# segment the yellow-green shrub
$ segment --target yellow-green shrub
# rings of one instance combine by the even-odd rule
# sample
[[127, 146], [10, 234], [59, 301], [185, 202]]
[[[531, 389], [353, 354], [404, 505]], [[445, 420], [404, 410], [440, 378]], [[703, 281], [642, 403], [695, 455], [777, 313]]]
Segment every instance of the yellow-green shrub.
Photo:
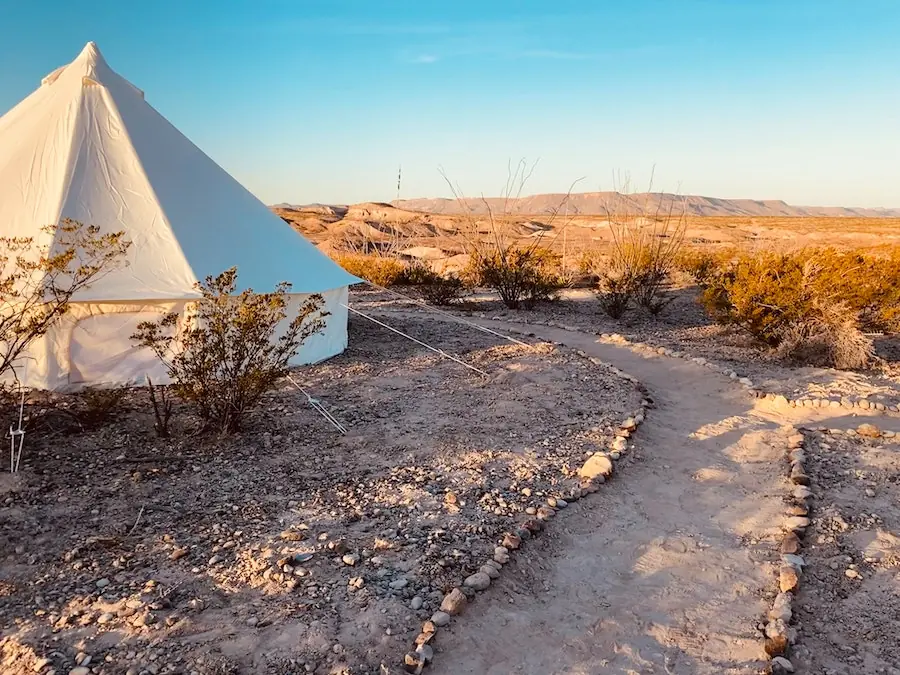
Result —
[[396, 257], [359, 254], [340, 254], [335, 257], [335, 261], [351, 274], [380, 286], [388, 286], [427, 283], [429, 270], [423, 265], [419, 263], [408, 263]]

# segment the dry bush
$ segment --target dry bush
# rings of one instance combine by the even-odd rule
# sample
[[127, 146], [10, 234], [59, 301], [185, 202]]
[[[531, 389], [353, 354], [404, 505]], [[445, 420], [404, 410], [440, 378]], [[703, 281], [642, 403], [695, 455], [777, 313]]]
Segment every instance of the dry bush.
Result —
[[600, 278], [600, 292], [598, 299], [604, 312], [613, 319], [618, 319], [624, 316], [630, 305], [633, 295], [633, 286], [631, 278], [617, 278], [610, 275], [605, 275]]
[[154, 427], [157, 437], [162, 438], [168, 438], [170, 434], [169, 425], [174, 409], [174, 403], [168, 394], [165, 386], [155, 386], [148, 376], [147, 383], [149, 397], [154, 413]]
[[706, 286], [713, 281], [722, 268], [735, 253], [731, 250], [710, 251], [694, 247], [685, 247], [677, 253], [674, 263], [676, 268], [690, 276], [699, 286]]
[[[680, 251], [683, 246], [686, 225], [684, 201], [673, 195], [660, 195], [654, 203], [646, 203], [629, 198], [626, 194], [616, 193], [604, 206], [612, 240], [607, 268], [601, 273], [600, 293], [630, 296], [624, 299], [618, 297], [604, 301], [604, 307], [627, 307], [631, 297], [641, 307], [653, 314], [658, 314], [670, 301], [665, 294]], [[652, 180], [648, 192], [652, 192]]]
[[275, 333], [286, 318], [291, 285], [280, 283], [273, 292], [258, 294], [248, 289], [236, 295], [237, 269], [232, 268], [215, 277], [206, 277], [206, 282], [196, 285], [203, 297], [196, 303], [196, 316], [179, 327], [179, 314], [170, 314], [155, 322], [141, 322], [132, 338], [139, 345], [151, 349], [167, 368], [174, 392], [183, 399], [195, 405], [208, 427], [215, 427], [225, 433], [239, 432], [244, 414], [258, 403], [263, 394], [274, 387], [278, 379], [287, 374], [289, 361], [307, 339], [324, 328], [323, 298], [315, 294], [305, 301], [295, 316], [277, 338]]
[[505, 305], [510, 309], [531, 308], [536, 302], [555, 299], [558, 292], [566, 283], [562, 273], [559, 256], [549, 250], [531, 246], [523, 247], [514, 244], [506, 247], [473, 252], [465, 273], [475, 286], [486, 286], [496, 291]]
[[110, 422], [122, 408], [122, 403], [127, 392], [126, 388], [97, 388], [91, 387], [82, 391], [79, 397], [79, 403], [74, 411], [75, 416], [82, 428], [90, 430], [99, 428]]
[[807, 249], [790, 253], [762, 252], [739, 254], [710, 275], [700, 299], [712, 316], [721, 323], [740, 327], [787, 358], [812, 364], [859, 368], [871, 360], [872, 342], [860, 331], [897, 330], [900, 314], [900, 267], [896, 255], [880, 256], [856, 252], [841, 252], [830, 249]]
[[86, 226], [68, 218], [55, 225], [43, 229], [51, 245], [41, 245], [32, 238], [0, 237], [0, 377], [4, 377], [18, 365], [32, 343], [45, 334], [54, 323], [67, 312], [73, 295], [89, 286], [98, 278], [121, 263], [129, 246], [122, 232], [102, 235], [96, 226]]
[[[527, 244], [511, 240], [500, 218], [509, 214], [509, 205], [519, 199], [537, 163], [528, 166], [522, 159], [516, 166], [509, 164], [506, 183], [501, 192], [503, 207], [501, 213], [496, 213], [490, 202], [482, 197], [480, 201], [487, 214], [487, 223], [480, 221], [461, 189], [442, 174], [462, 210], [469, 231], [462, 231], [470, 261], [464, 275], [474, 286], [486, 286], [497, 292], [504, 304], [510, 309], [529, 308], [539, 301], [556, 299], [559, 290], [570, 284], [569, 276], [563, 268], [560, 257], [551, 251], [552, 243], [565, 231], [577, 212], [573, 211], [570, 219], [568, 205], [573, 184], [557, 206], [549, 210], [545, 224], [547, 230], [542, 230]], [[562, 213], [563, 222], [557, 227], [556, 223]], [[545, 233], [555, 231], [551, 237]]]
[[406, 266], [400, 259], [391, 257], [357, 254], [340, 254], [335, 257], [335, 261], [348, 272], [355, 276], [380, 286], [391, 286], [403, 283], [406, 273]]
[[440, 306], [448, 306], [459, 303], [470, 291], [469, 285], [461, 278], [455, 274], [440, 275], [432, 272], [432, 278], [428, 281], [421, 281], [420, 292], [427, 303]]
[[795, 364], [825, 367], [832, 367], [851, 370], [864, 368], [870, 364], [875, 354], [873, 342], [860, 331], [858, 316], [843, 303], [828, 304], [824, 305], [816, 303], [816, 313], [786, 327], [777, 348], [776, 353], [782, 358]]

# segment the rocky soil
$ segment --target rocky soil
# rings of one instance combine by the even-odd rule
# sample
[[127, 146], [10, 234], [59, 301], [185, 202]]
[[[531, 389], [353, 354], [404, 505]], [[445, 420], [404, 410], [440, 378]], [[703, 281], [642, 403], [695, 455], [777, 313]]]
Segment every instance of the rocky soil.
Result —
[[[800, 367], [782, 361], [743, 332], [713, 323], [698, 303], [696, 287], [682, 286], [671, 293], [672, 302], [656, 318], [644, 312], [632, 311], [619, 320], [612, 319], [602, 312], [594, 293], [586, 289], [572, 289], [562, 292], [560, 301], [540, 304], [530, 311], [508, 309], [491, 293], [478, 293], [454, 310], [464, 315], [492, 317], [508, 321], [531, 321], [552, 320], [589, 332], [621, 335], [630, 341], [665, 347], [729, 367], [752, 380], [759, 389], [793, 398], [863, 397], [889, 405], [900, 405], [900, 371], [896, 365], [900, 358], [900, 346], [895, 338], [884, 336], [875, 339], [877, 353], [885, 361], [878, 368], [865, 373], [842, 371], [830, 368]], [[356, 291], [360, 301], [378, 306], [411, 306], [397, 297], [371, 291]], [[414, 297], [415, 290], [399, 290]]]
[[793, 660], [799, 672], [827, 675], [849, 675], [859, 673], [881, 673], [900, 675], [900, 446], [892, 439], [818, 433], [808, 435], [812, 440], [806, 452], [814, 497], [811, 525], [804, 548], [806, 571], [795, 605], [800, 630]]
[[177, 407], [172, 440], [156, 439], [146, 392], [132, 390], [105, 418], [78, 396], [29, 401], [25, 458], [18, 475], [0, 474], [0, 672], [9, 673], [103, 674], [380, 673], [381, 663], [396, 664], [445, 593], [479, 570], [476, 561], [491, 556], [503, 533], [547, 500], [562, 493], [587, 455], [597, 450], [642, 398], [633, 385], [565, 348], [540, 342], [524, 348], [467, 327], [400, 317], [391, 323], [489, 373], [485, 378], [363, 320], [351, 321], [350, 347], [344, 355], [297, 373], [298, 381], [349, 429], [341, 436], [286, 382], [247, 422], [244, 433], [226, 439], [197, 434], [199, 424], [182, 405]]

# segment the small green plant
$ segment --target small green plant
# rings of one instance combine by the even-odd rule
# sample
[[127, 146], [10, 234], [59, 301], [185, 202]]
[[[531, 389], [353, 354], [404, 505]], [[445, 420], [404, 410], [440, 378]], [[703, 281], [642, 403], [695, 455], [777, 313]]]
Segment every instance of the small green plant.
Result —
[[290, 360], [306, 340], [324, 328], [323, 297], [314, 295], [305, 300], [298, 312], [285, 326], [291, 284], [281, 282], [273, 292], [258, 294], [249, 289], [235, 295], [238, 270], [232, 268], [215, 277], [209, 277], [196, 287], [203, 297], [196, 303], [196, 314], [183, 325], [179, 325], [179, 314], [170, 314], [155, 322], [141, 322], [132, 338], [139, 345], [151, 349], [167, 368], [173, 390], [179, 397], [195, 406], [207, 425], [228, 433], [239, 431], [246, 412], [256, 406], [262, 396], [276, 385], [277, 380], [287, 374]]

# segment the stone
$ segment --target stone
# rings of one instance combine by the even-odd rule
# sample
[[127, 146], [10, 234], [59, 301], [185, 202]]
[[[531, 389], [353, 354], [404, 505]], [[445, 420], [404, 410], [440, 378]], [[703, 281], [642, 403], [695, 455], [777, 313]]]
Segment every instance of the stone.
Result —
[[355, 553], [349, 553], [351, 554], [346, 554], [342, 556], [342, 560], [345, 565], [350, 566], [355, 566], [360, 559], [359, 555]]
[[74, 668], [69, 671], [69, 675], [90, 675], [90, 668], [83, 666], [78, 667]]
[[768, 655], [773, 657], [780, 656], [786, 653], [788, 645], [788, 640], [786, 636], [778, 636], [775, 638], [767, 638], [764, 645], [764, 649]]
[[421, 672], [425, 665], [424, 657], [418, 652], [407, 652], [404, 658], [404, 667], [406, 672], [415, 673], [421, 673]]
[[793, 463], [798, 463], [802, 464], [806, 461], [806, 457], [805, 453], [803, 449], [795, 449], [790, 451], [790, 458]]
[[783, 563], [797, 568], [802, 570], [806, 565], [804, 558], [802, 556], [795, 554], [785, 554], [781, 555]]
[[870, 402], [865, 399], [861, 399], [857, 401], [857, 406], [862, 409], [869, 409], [870, 407]]
[[543, 529], [543, 524], [540, 520], [534, 519], [529, 519], [523, 523], [523, 527], [528, 533], [535, 534], [539, 532]]
[[810, 522], [809, 517], [797, 516], [789, 516], [784, 523], [784, 529], [787, 531], [791, 531], [799, 533], [805, 530], [809, 526]]
[[804, 503], [799, 504], [794, 504], [787, 507], [786, 513], [791, 516], [805, 516], [809, 514], [809, 507]]
[[878, 427], [869, 423], [865, 423], [858, 426], [856, 430], [859, 435], [864, 437], [873, 438], [878, 438], [882, 436], [881, 432]]
[[627, 448], [627, 440], [621, 437], [617, 437], [611, 445], [611, 449], [617, 452], [624, 452]]
[[633, 431], [637, 428], [638, 424], [634, 417], [629, 417], [622, 423], [621, 428], [627, 431]]
[[99, 579], [96, 583], [97, 588], [102, 589], [108, 587], [110, 583], [109, 579], [103, 578]]
[[105, 612], [98, 617], [97, 622], [100, 625], [105, 625], [111, 622], [115, 618], [113, 614], [109, 612]]
[[803, 486], [802, 485], [794, 488], [792, 494], [795, 499], [800, 500], [804, 500], [809, 498], [812, 496], [812, 492], [809, 487]]
[[771, 662], [771, 667], [772, 675], [787, 675], [795, 672], [795, 668], [789, 660], [781, 656], [775, 656]]
[[491, 585], [491, 577], [486, 573], [482, 572], [478, 572], [471, 575], [464, 580], [464, 585], [477, 591], [484, 591]]
[[781, 554], [792, 554], [797, 553], [800, 549], [800, 538], [793, 532], [788, 532], [782, 540], [781, 547]]
[[792, 468], [790, 476], [791, 480], [795, 485], [806, 486], [810, 485], [810, 478], [804, 471], [801, 465], [795, 464]]
[[401, 590], [408, 585], [408, 580], [404, 577], [399, 578], [389, 583], [390, 588], [394, 590]]
[[788, 592], [781, 592], [776, 597], [772, 607], [768, 613], [770, 620], [782, 620], [785, 624], [789, 623], [792, 617], [792, 594]]
[[444, 627], [448, 625], [451, 620], [451, 616], [449, 613], [442, 611], [438, 611], [433, 614], [431, 618], [431, 623], [433, 623], [435, 627]]
[[426, 664], [430, 663], [433, 659], [434, 652], [432, 647], [426, 643], [426, 644], [420, 644], [416, 651], [420, 654]]
[[798, 433], [792, 435], [788, 437], [788, 447], [791, 449], [797, 449], [803, 447], [804, 438], [803, 434]]
[[600, 476], [607, 477], [612, 475], [614, 469], [613, 464], [609, 457], [601, 453], [595, 453], [586, 461], [578, 471], [578, 475], [583, 478], [594, 479]]
[[788, 407], [789, 405], [788, 399], [783, 395], [778, 395], [774, 396], [773, 402], [775, 406], [782, 407]]
[[860, 575], [858, 571], [854, 569], [848, 569], [846, 570], [845, 571], [845, 576], [852, 579], [856, 579], [860, 578]]
[[506, 564], [509, 562], [510, 558], [508, 554], [499, 553], [495, 553], [493, 560], [501, 564]]
[[564, 509], [568, 506], [568, 502], [561, 498], [556, 500], [556, 508], [560, 509]]
[[798, 569], [790, 565], [782, 565], [779, 571], [779, 586], [782, 592], [791, 592], [795, 590], [799, 587], [800, 577], [800, 573]]
[[211, 557], [208, 561], [208, 566], [213, 566], [223, 561], [224, 560], [223, 556], [216, 554]]
[[454, 588], [451, 592], [444, 597], [440, 606], [440, 610], [452, 616], [456, 615], [462, 612], [467, 602], [466, 596], [463, 593], [459, 588]]
[[180, 547], [176, 548], [170, 553], [169, 558], [172, 561], [176, 561], [187, 555], [189, 551], [188, 547]]
[[256, 617], [251, 617], [246, 620], [246, 625], [249, 627], [254, 628], [258, 625], [259, 621], [260, 620]]
[[537, 517], [542, 520], [548, 520], [554, 517], [557, 512], [553, 509], [546, 506], [542, 506], [537, 509]]
[[510, 550], [514, 550], [518, 549], [521, 545], [521, 537], [515, 534], [507, 533], [503, 536], [502, 545]]
[[411, 601], [410, 605], [412, 609], [418, 611], [423, 607], [424, 603], [423, 598], [419, 596], [415, 596]]

